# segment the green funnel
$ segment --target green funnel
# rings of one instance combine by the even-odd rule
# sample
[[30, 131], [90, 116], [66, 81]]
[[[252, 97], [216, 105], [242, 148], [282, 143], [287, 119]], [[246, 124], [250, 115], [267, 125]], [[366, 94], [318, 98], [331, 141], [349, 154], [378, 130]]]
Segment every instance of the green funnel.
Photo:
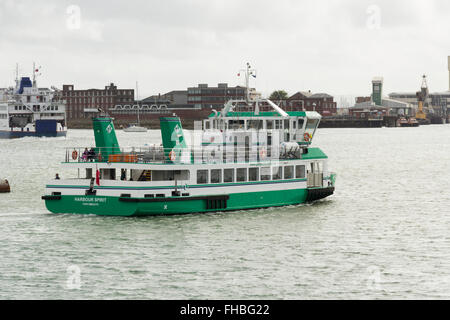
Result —
[[98, 117], [93, 119], [93, 126], [96, 146], [95, 151], [97, 156], [102, 155], [98, 158], [100, 162], [105, 162], [109, 160], [109, 155], [113, 154], [117, 154], [121, 152], [119, 146], [115, 132], [114, 125], [111, 117]]
[[182, 159], [183, 151], [187, 149], [186, 141], [185, 140], [181, 123], [179, 117], [160, 117], [160, 123], [161, 133], [164, 151], [166, 159], [170, 162], [178, 162]]

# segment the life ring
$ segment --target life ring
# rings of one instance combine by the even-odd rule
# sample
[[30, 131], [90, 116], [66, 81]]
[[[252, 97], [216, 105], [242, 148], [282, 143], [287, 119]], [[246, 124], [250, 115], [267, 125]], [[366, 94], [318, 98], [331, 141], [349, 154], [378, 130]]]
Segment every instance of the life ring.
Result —
[[265, 159], [267, 154], [266, 150], [263, 146], [260, 150], [260, 159]]
[[305, 132], [303, 136], [304, 137], [304, 141], [308, 142], [311, 138], [311, 135], [309, 133]]
[[72, 153], [72, 159], [75, 160], [78, 158], [78, 153], [75, 149]]
[[171, 161], [175, 161], [176, 157], [176, 155], [174, 151], [172, 150], [169, 154], [169, 158]]

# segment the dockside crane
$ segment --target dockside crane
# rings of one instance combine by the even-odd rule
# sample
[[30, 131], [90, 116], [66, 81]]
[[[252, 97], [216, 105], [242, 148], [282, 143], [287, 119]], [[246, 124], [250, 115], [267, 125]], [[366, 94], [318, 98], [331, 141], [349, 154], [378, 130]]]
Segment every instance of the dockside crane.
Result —
[[416, 119], [424, 121], [426, 121], [426, 115], [424, 111], [424, 105], [429, 94], [428, 89], [426, 78], [426, 74], [422, 76], [422, 81], [421, 90], [415, 93], [418, 100], [418, 109], [416, 113]]

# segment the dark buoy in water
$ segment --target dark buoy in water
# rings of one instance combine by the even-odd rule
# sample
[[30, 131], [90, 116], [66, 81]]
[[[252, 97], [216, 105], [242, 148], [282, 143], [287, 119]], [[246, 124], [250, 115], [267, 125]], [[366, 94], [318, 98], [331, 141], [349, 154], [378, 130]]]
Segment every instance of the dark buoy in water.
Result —
[[0, 193], [9, 193], [10, 191], [10, 187], [9, 183], [7, 179], [0, 179]]

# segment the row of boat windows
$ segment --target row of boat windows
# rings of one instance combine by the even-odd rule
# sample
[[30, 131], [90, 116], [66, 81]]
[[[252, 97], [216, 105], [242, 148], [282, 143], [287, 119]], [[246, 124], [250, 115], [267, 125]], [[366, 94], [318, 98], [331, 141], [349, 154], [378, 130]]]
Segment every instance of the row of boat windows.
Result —
[[[196, 180], [197, 184], [231, 183], [236, 182], [280, 180], [285, 179], [304, 179], [306, 175], [305, 170], [305, 165], [285, 165], [287, 166], [267, 167], [234, 168], [216, 169], [199, 169], [196, 173]], [[190, 180], [189, 170], [131, 170], [128, 175], [126, 170], [122, 169], [120, 175], [120, 180], [149, 181], [167, 181], [182, 180], [186, 181]], [[116, 169], [101, 169], [100, 172], [101, 179], [116, 180]], [[93, 178], [93, 173], [91, 168], [86, 169], [86, 178], [89, 179]]]
[[214, 183], [230, 183], [235, 182], [258, 181], [278, 180], [285, 179], [301, 179], [305, 178], [305, 165], [298, 165], [294, 166], [264, 167], [245, 168], [213, 169], [209, 170], [203, 169], [197, 170], [197, 184]]
[[[15, 108], [16, 111], [24, 110], [28, 110], [28, 108], [24, 105], [16, 105]], [[53, 110], [51, 111], [56, 111], [58, 110], [58, 106], [50, 106], [45, 109], [48, 111]], [[38, 105], [33, 105], [33, 111], [40, 111], [40, 106]]]
[[[225, 122], [226, 128], [223, 128], [224, 124], [216, 120], [205, 120], [205, 129], [244, 129], [248, 130], [252, 129], [259, 130], [264, 129], [268, 130], [277, 129], [284, 129], [291, 130], [302, 129], [304, 124], [304, 119], [300, 117], [297, 121], [288, 119], [284, 120], [228, 120], [228, 122]], [[307, 119], [306, 129], [314, 129], [318, 123], [318, 119]]]

